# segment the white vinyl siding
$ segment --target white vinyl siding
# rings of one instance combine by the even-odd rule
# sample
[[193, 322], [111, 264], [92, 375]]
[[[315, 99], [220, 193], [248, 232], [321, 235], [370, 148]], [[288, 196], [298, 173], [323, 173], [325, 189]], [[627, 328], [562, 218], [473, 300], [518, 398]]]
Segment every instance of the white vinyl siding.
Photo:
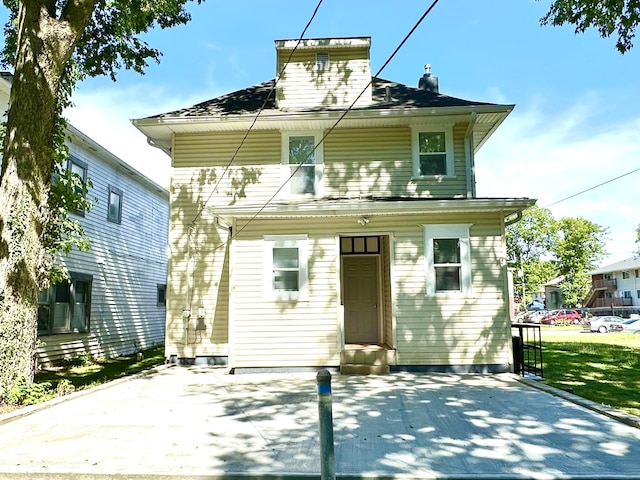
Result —
[[103, 199], [110, 189], [125, 191], [131, 208], [121, 214], [121, 224], [116, 228], [108, 220], [108, 201], [96, 201], [93, 208], [80, 221], [87, 235], [93, 242], [89, 251], [83, 252], [74, 250], [67, 256], [58, 259], [69, 271], [91, 276], [91, 301], [89, 331], [85, 332], [39, 336], [42, 343], [38, 350], [39, 361], [44, 364], [64, 358], [89, 353], [95, 356], [114, 356], [128, 354], [164, 342], [166, 308], [157, 304], [157, 285], [167, 283], [167, 236], [169, 216], [168, 192], [131, 173], [127, 167], [114, 161], [112, 156], [91, 150], [79, 142], [75, 143], [71, 134], [70, 152], [74, 159], [87, 165], [88, 177], [94, 186], [89, 189], [88, 196]]
[[[234, 342], [233, 367], [321, 366], [338, 365], [340, 352], [339, 291], [339, 243], [335, 232], [353, 232], [358, 225], [355, 218], [334, 218], [307, 220], [253, 220], [234, 241], [235, 261], [233, 280]], [[395, 307], [396, 345], [399, 365], [441, 365], [508, 364], [510, 335], [508, 323], [506, 289], [506, 262], [503, 254], [500, 215], [456, 216], [455, 222], [475, 224], [469, 230], [472, 294], [467, 296], [426, 296], [424, 261], [424, 228], [419, 225], [442, 224], [451, 217], [440, 216], [395, 216], [373, 217], [367, 227], [391, 234], [394, 240], [393, 259], [384, 269], [393, 267], [392, 283], [383, 293]], [[284, 235], [299, 232], [301, 223], [305, 225], [309, 248], [309, 301], [266, 301], [262, 297], [263, 285], [261, 276], [256, 274], [256, 264], [263, 259], [263, 235]], [[393, 342], [393, 333], [390, 329], [385, 335]], [[237, 229], [242, 228], [246, 223], [238, 221]]]
[[[283, 75], [278, 84], [277, 93], [277, 100], [280, 108], [305, 108], [322, 106], [331, 107], [352, 105], [362, 90], [366, 91], [357, 101], [355, 107], [368, 106], [371, 102], [371, 87], [369, 83], [371, 79], [370, 63], [368, 56], [368, 48], [354, 48], [352, 49], [337, 49], [329, 51], [327, 68], [319, 72], [316, 51], [310, 50], [297, 50], [293, 55]], [[289, 58], [290, 50], [278, 52], [277, 72], [281, 72], [285, 61]]]

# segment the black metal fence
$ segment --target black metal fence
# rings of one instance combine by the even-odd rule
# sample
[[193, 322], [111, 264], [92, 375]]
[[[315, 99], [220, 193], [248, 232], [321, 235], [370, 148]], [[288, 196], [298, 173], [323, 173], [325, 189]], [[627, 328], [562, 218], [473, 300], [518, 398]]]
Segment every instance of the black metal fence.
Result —
[[543, 378], [542, 344], [541, 339], [541, 330], [540, 325], [520, 323], [512, 323], [512, 330], [514, 372], [522, 376], [530, 375]]

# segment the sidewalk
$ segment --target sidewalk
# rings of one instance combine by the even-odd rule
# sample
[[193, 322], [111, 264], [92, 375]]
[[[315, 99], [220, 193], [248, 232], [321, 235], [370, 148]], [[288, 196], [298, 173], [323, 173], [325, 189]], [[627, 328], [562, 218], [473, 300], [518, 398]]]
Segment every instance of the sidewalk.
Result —
[[[58, 479], [113, 478], [163, 479], [285, 476], [318, 478], [320, 470], [315, 373], [225, 375], [223, 369], [208, 367], [175, 367], [135, 378], [74, 398], [0, 425], [0, 478]], [[340, 476], [395, 478], [582, 478], [640, 478], [640, 430], [520, 382], [510, 375], [397, 374], [375, 377], [333, 375], [336, 475]]]

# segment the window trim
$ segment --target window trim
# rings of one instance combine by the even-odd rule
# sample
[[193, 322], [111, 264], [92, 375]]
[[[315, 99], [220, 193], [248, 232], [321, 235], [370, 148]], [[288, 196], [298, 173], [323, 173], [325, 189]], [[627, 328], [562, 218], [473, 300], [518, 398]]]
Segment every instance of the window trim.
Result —
[[[83, 176], [82, 180], [84, 185], [87, 186], [88, 172], [88, 163], [81, 160], [77, 157], [70, 154], [67, 160], [67, 169], [71, 172], [73, 172], [72, 165], [75, 165], [83, 169]], [[71, 210], [70, 212], [80, 216], [85, 217], [86, 210]]]
[[[122, 218], [123, 196], [123, 191], [116, 187], [109, 185], [108, 187], [107, 210], [107, 220], [112, 223], [118, 224], [122, 224]], [[110, 202], [112, 193], [118, 196], [119, 198], [118, 216], [115, 218], [111, 215]]]
[[[472, 291], [471, 262], [470, 231], [471, 224], [422, 224], [424, 233], [425, 277], [426, 275], [425, 290], [427, 296], [451, 296], [470, 295]], [[441, 238], [457, 238], [460, 243], [460, 290], [436, 291], [435, 287], [436, 283], [435, 266], [433, 256], [434, 252], [433, 245], [433, 241]]]
[[[305, 233], [304, 235], [265, 235], [263, 238], [263, 295], [265, 300], [288, 301], [303, 301], [308, 300], [308, 237]], [[275, 290], [273, 287], [273, 248], [298, 248], [298, 271], [299, 291], [293, 291]]]
[[[443, 125], [416, 125], [411, 127], [412, 170], [412, 180], [431, 180], [445, 178], [455, 178], [455, 166], [453, 140], [453, 124], [445, 124]], [[444, 132], [445, 136], [446, 174], [442, 175], [421, 175], [420, 169], [419, 133], [429, 133], [430, 132], [436, 133], [439, 132]]]
[[288, 183], [291, 175], [290, 166], [295, 164], [289, 164], [289, 141], [291, 137], [313, 136], [315, 145], [317, 146], [314, 152], [315, 158], [315, 163], [310, 165], [315, 165], [315, 193], [311, 194], [301, 194], [291, 193], [290, 185], [286, 185], [282, 190], [288, 198], [321, 197], [323, 194], [323, 171], [324, 167], [323, 152], [323, 142], [321, 142], [324, 133], [320, 130], [294, 130], [290, 131], [282, 131], [281, 136], [282, 140], [281, 145], [281, 185]]

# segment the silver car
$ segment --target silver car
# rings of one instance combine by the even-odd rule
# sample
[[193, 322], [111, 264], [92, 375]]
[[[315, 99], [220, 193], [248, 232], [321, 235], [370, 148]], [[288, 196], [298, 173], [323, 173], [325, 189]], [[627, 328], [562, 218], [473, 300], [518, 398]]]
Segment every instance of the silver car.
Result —
[[594, 317], [590, 320], [589, 327], [590, 331], [594, 332], [605, 333], [615, 331], [622, 331], [623, 329], [622, 323], [626, 320], [621, 317], [615, 316], [603, 316], [599, 317]]

